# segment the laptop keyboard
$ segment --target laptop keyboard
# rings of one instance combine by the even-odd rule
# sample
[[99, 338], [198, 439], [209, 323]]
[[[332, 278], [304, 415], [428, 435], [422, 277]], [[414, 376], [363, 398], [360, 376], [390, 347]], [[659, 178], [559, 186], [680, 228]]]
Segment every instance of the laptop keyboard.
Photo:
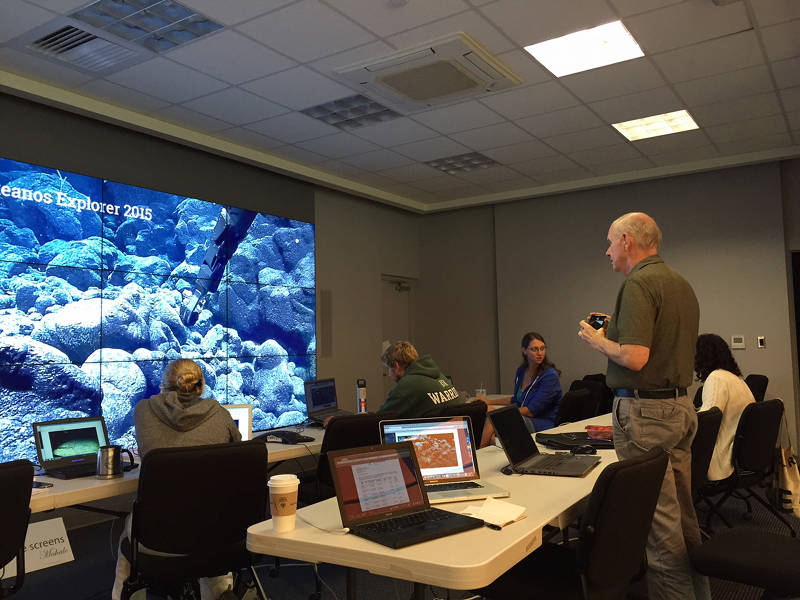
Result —
[[563, 465], [564, 457], [561, 455], [547, 454], [541, 454], [539, 459], [534, 463], [535, 468], [548, 468], [560, 466], [562, 463]]
[[444, 520], [452, 517], [452, 513], [438, 509], [432, 508], [425, 511], [383, 520], [376, 522], [356, 526], [359, 531], [379, 533], [383, 533], [418, 527], [426, 523]]
[[469, 489], [483, 488], [485, 487], [473, 481], [469, 481], [465, 482], [457, 482], [431, 485], [426, 487], [426, 491], [453, 491]]
[[270, 431], [266, 433], [265, 437], [272, 437], [280, 439], [282, 443], [295, 444], [306, 442], [310, 442], [314, 441], [314, 438], [309, 436], [303, 435], [297, 432], [289, 430], [277, 430], [273, 431]]
[[53, 470], [46, 470], [45, 474], [58, 478], [65, 479], [70, 479], [97, 474], [97, 468], [95, 464], [87, 463], [86, 464], [64, 467]]

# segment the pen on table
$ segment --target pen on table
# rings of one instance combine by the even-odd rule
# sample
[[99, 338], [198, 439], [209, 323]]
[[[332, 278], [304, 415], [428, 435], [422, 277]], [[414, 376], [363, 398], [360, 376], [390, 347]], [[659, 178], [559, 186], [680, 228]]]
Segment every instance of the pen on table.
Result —
[[499, 531], [502, 529], [501, 526], [493, 524], [494, 523], [484, 522], [485, 526], [493, 530]]

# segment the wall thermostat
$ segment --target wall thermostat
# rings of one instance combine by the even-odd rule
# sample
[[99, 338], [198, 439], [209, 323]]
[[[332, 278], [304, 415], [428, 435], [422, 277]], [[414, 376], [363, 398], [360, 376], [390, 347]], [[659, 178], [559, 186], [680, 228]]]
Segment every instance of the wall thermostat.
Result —
[[744, 349], [746, 348], [744, 335], [731, 335], [731, 349]]

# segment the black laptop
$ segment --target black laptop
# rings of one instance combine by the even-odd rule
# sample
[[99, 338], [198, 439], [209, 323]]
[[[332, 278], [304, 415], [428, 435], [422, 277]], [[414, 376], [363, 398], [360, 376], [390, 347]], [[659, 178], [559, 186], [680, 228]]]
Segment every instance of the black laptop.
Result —
[[353, 413], [338, 408], [335, 380], [331, 378], [309, 381], [304, 383], [307, 411], [308, 419], [315, 423], [322, 424], [330, 417], [340, 415], [348, 415]]
[[39, 464], [47, 475], [62, 479], [69, 479], [96, 474], [98, 449], [109, 444], [105, 422], [102, 416], [66, 419], [35, 423], [32, 424]]
[[391, 548], [400, 548], [484, 526], [484, 522], [479, 519], [430, 507], [412, 443], [400, 442], [328, 452], [328, 456], [343, 526], [356, 535]]
[[523, 474], [551, 475], [560, 476], [582, 477], [600, 462], [600, 457], [595, 456], [564, 454], [541, 454], [538, 449], [517, 407], [513, 405], [491, 411], [489, 414], [497, 436], [510, 463], [510, 467], [513, 472]]

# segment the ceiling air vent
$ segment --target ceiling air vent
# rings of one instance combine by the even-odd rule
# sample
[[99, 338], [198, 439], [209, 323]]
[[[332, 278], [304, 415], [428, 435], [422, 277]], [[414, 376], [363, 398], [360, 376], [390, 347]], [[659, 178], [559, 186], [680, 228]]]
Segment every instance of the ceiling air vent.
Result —
[[352, 85], [358, 86], [363, 94], [373, 95], [378, 94], [401, 111], [410, 112], [439, 104], [498, 91], [522, 83], [522, 79], [479, 43], [464, 32], [458, 32], [432, 41], [425, 45], [406, 50], [375, 60], [366, 61], [336, 69], [337, 75]]
[[68, 25], [28, 43], [29, 48], [83, 69], [95, 72], [104, 71], [138, 56], [136, 52], [118, 44], [109, 41], [87, 31]]

